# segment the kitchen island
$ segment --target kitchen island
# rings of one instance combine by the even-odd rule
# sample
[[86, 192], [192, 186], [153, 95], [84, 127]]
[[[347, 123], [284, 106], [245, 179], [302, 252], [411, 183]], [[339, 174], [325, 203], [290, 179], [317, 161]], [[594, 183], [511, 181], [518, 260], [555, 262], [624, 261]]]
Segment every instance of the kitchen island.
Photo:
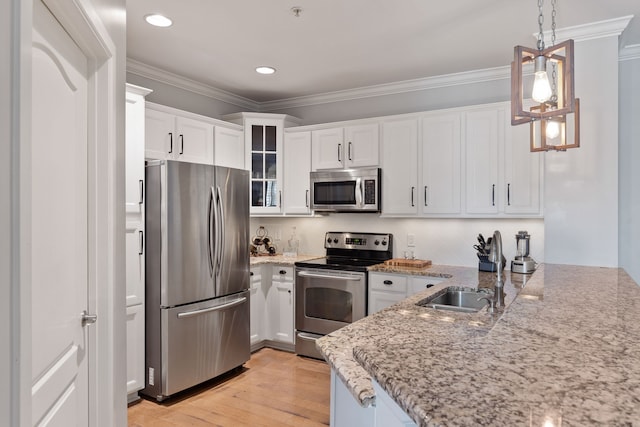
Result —
[[337, 376], [362, 407], [372, 407], [377, 398], [374, 388], [374, 382], [419, 426], [515, 425], [542, 425], [546, 422], [567, 425], [629, 425], [640, 422], [640, 287], [621, 269], [551, 265], [541, 265], [533, 275], [505, 274], [505, 311], [500, 314], [489, 314], [485, 310], [472, 314], [438, 310], [417, 306], [417, 302], [449, 286], [492, 287], [496, 273], [483, 273], [471, 268], [435, 266], [419, 271], [391, 270], [387, 266], [374, 267], [377, 271], [440, 276], [450, 279], [386, 309], [319, 339], [317, 345]]

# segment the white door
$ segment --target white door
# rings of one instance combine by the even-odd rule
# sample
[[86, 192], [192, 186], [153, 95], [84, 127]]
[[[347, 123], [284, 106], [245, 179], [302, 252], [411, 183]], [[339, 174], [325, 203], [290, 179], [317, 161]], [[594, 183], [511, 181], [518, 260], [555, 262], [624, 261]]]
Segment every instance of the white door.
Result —
[[310, 214], [310, 184], [309, 175], [311, 168], [311, 132], [304, 132], [288, 133], [284, 135], [284, 171], [283, 206], [285, 214]]
[[73, 41], [40, 1], [35, 1], [34, 6], [32, 65], [32, 254], [32, 424], [54, 426], [88, 425], [88, 341], [88, 328], [83, 327], [81, 312], [87, 308], [88, 243], [87, 222], [87, 114], [88, 106], [87, 89], [88, 83], [87, 59]]
[[354, 167], [379, 166], [379, 127], [377, 123], [364, 125], [345, 127], [344, 134], [346, 166], [350, 168]]
[[415, 215], [418, 211], [418, 196], [417, 192], [418, 176], [418, 122], [415, 118], [406, 120], [390, 121], [382, 123], [382, 194], [383, 200], [382, 207], [384, 215]]

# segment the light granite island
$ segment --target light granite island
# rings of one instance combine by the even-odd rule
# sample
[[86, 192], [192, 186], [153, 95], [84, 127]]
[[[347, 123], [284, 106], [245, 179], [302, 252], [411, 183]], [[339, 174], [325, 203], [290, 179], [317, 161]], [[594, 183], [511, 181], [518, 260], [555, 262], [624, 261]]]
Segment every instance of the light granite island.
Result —
[[449, 286], [490, 287], [496, 275], [469, 268], [435, 266], [413, 274], [452, 276], [448, 280], [388, 308], [319, 339], [316, 345], [332, 368], [332, 425], [373, 425], [468, 426], [472, 425], [529, 426], [640, 425], [640, 287], [621, 269], [551, 265], [540, 265], [533, 275], [505, 274], [506, 308], [502, 314], [492, 315], [483, 310], [476, 314], [449, 312], [416, 306], [416, 302]]

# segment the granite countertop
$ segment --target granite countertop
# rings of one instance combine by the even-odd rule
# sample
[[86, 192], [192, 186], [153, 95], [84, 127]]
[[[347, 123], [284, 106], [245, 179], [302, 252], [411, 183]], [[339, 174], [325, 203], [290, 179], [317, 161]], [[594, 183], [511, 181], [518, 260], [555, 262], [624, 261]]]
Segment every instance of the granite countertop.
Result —
[[277, 254], [275, 255], [268, 255], [250, 256], [250, 266], [261, 265], [271, 265], [292, 266], [299, 261], [306, 261], [308, 260], [323, 257], [319, 255], [300, 255], [293, 257], [289, 256], [285, 256], [281, 254]]
[[[375, 380], [419, 426], [516, 425], [542, 425], [549, 416], [568, 425], [630, 425], [640, 419], [640, 287], [621, 269], [551, 265], [541, 265], [533, 275], [505, 274], [505, 309], [503, 315], [492, 315], [483, 310], [476, 314], [446, 312], [415, 306], [416, 302], [449, 286], [490, 287], [496, 275], [468, 268], [436, 266], [411, 273], [423, 275], [452, 275], [450, 279], [404, 301], [319, 339], [318, 348], [361, 405], [368, 406], [375, 400], [371, 379]], [[376, 271], [389, 271], [384, 267], [375, 267]]]

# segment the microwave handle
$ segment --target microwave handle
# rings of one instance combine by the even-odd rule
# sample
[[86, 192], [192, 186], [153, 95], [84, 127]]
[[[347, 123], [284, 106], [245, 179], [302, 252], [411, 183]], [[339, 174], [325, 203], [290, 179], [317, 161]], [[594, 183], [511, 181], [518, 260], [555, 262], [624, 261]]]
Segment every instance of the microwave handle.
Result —
[[361, 207], [363, 207], [364, 195], [364, 191], [361, 178], [357, 178], [356, 180], [355, 193], [356, 206]]

